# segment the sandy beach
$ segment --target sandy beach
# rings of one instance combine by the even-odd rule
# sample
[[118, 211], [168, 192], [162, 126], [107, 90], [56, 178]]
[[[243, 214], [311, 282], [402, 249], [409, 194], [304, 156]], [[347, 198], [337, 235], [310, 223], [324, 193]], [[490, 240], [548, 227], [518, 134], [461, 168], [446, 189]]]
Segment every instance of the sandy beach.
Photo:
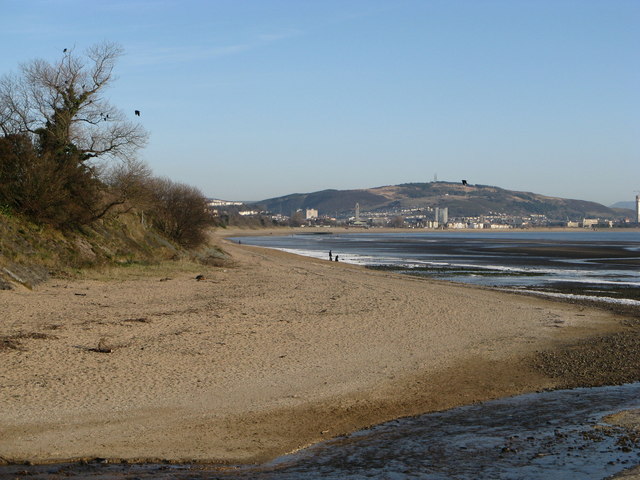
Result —
[[225, 266], [155, 269], [91, 275], [84, 279], [53, 279], [31, 290], [21, 288], [1, 292], [0, 360], [0, 461], [42, 463], [99, 457], [115, 460], [238, 463], [263, 461], [325, 439], [394, 418], [567, 384], [562, 374], [551, 376], [535, 366], [537, 351], [561, 352], [565, 345], [626, 330], [624, 318], [609, 311], [490, 290], [426, 280], [225, 242], [220, 236], [217, 240], [232, 258]]

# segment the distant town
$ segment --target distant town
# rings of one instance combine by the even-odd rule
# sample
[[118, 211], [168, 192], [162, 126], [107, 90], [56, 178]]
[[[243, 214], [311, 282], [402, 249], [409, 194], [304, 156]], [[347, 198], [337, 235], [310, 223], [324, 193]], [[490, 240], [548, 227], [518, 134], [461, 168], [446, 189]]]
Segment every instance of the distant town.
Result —
[[579, 220], [566, 220], [550, 218], [543, 214], [515, 215], [508, 212], [493, 212], [479, 216], [450, 216], [448, 207], [400, 208], [370, 211], [362, 210], [357, 202], [349, 213], [341, 214], [322, 214], [315, 208], [296, 209], [288, 215], [258, 209], [255, 204], [246, 204], [242, 202], [211, 199], [208, 204], [211, 213], [221, 225], [320, 227], [340, 226], [344, 227], [379, 228], [446, 229], [488, 229], [493, 230], [539, 228], [574, 228], [579, 229], [628, 228], [640, 226], [640, 194], [635, 199], [635, 210], [634, 215], [622, 218], [583, 218]]

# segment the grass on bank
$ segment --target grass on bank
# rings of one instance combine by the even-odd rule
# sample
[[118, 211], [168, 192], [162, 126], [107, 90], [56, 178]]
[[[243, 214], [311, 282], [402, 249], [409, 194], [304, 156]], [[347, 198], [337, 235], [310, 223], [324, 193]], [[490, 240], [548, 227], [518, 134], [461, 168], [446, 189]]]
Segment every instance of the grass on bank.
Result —
[[231, 262], [228, 256], [220, 247], [209, 243], [195, 249], [187, 249], [170, 240], [145, 222], [136, 212], [121, 213], [72, 230], [65, 231], [46, 225], [40, 225], [10, 211], [1, 210], [0, 215], [0, 288], [7, 289], [18, 284], [30, 288], [50, 277], [67, 278], [86, 278], [106, 280], [129, 279], [152, 276], [168, 276], [183, 272], [197, 273], [204, 266], [230, 266]]

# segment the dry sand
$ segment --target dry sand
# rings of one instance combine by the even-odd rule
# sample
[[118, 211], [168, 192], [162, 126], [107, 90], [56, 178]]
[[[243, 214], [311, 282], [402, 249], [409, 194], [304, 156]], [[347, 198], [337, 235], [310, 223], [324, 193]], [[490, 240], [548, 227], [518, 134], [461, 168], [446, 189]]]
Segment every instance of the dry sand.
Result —
[[619, 319], [609, 312], [534, 298], [368, 270], [358, 266], [305, 258], [259, 248], [226, 244], [234, 265], [130, 276], [122, 269], [118, 279], [52, 280], [32, 290], [1, 291], [0, 356], [0, 460], [46, 462], [95, 457], [118, 459], [249, 463], [261, 461], [329, 437], [394, 418], [557, 385], [560, 380], [548, 378], [531, 368], [528, 360], [535, 351], [552, 348], [570, 340], [621, 329]]

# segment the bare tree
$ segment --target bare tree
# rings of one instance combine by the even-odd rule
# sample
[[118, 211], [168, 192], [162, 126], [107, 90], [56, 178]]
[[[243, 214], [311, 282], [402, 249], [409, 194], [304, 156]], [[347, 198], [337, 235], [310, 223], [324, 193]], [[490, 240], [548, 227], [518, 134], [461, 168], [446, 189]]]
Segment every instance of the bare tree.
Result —
[[152, 169], [143, 161], [136, 158], [128, 158], [118, 163], [105, 170], [101, 177], [104, 183], [109, 187], [111, 196], [119, 201], [123, 204], [127, 204], [126, 208], [127, 210], [134, 206], [143, 210], [148, 208], [152, 201]]
[[4, 76], [0, 82], [0, 125], [5, 135], [12, 133], [29, 133], [37, 137], [43, 149], [64, 149], [74, 145], [82, 161], [103, 156], [127, 157], [146, 144], [148, 135], [141, 125], [127, 120], [122, 111], [111, 105], [103, 96], [104, 91], [114, 80], [113, 71], [116, 61], [123, 53], [121, 47], [112, 43], [103, 43], [91, 47], [83, 58], [71, 51], [65, 52], [62, 58], [55, 63], [36, 59], [21, 66], [21, 76]]

